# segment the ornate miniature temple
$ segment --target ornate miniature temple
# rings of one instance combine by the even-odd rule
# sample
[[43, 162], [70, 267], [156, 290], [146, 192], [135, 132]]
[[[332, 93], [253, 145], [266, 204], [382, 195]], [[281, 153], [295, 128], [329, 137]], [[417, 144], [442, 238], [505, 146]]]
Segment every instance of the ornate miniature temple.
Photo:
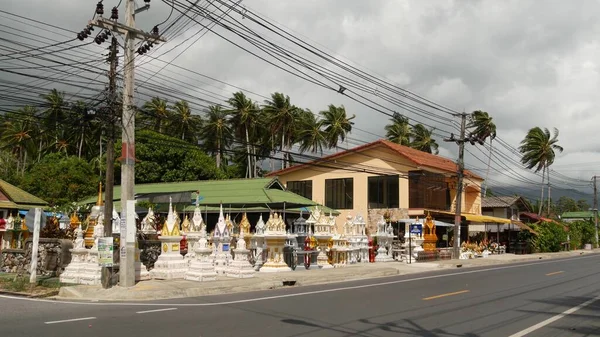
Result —
[[435, 251], [438, 238], [436, 234], [436, 228], [435, 223], [430, 214], [428, 214], [423, 225], [423, 235], [424, 241], [422, 246], [425, 251]]
[[225, 275], [228, 265], [232, 257], [230, 250], [231, 236], [230, 230], [227, 226], [223, 213], [223, 209], [221, 204], [220, 211], [218, 221], [215, 227], [213, 238], [214, 259], [214, 263], [215, 271], [220, 275]]
[[261, 214], [257, 223], [255, 227], [255, 233], [252, 237], [251, 244], [252, 249], [254, 252], [254, 270], [258, 272], [263, 265], [266, 259], [265, 256], [267, 251], [266, 249], [264, 235], [266, 227]]
[[394, 235], [388, 231], [388, 225], [383, 216], [382, 215], [380, 219], [377, 223], [377, 232], [373, 236], [377, 238], [377, 246], [378, 244], [377, 254], [375, 258], [375, 262], [390, 262], [394, 260], [391, 256], [391, 246]]
[[249, 259], [250, 250], [246, 249], [246, 242], [244, 238], [246, 234], [245, 230], [250, 228], [250, 225], [245, 212], [239, 227], [240, 230], [235, 250], [234, 251], [234, 260], [230, 262], [226, 271], [226, 276], [230, 277], [241, 278], [249, 278], [254, 277], [255, 272], [252, 265], [250, 264]]
[[157, 279], [180, 279], [184, 278], [188, 266], [188, 262], [184, 260], [182, 255], [180, 253], [180, 243], [182, 239], [179, 226], [180, 226], [180, 220], [175, 210], [173, 210], [171, 198], [170, 197], [169, 207], [169, 211], [161, 232], [159, 239], [161, 243], [161, 253], [154, 265], [154, 269], [151, 270], [151, 277]]
[[94, 243], [94, 237], [93, 239], [94, 231], [94, 227], [98, 224], [104, 225], [104, 214], [103, 216], [104, 209], [104, 205], [102, 195], [102, 183], [99, 183], [98, 199], [97, 200], [96, 205], [92, 207], [91, 211], [87, 218], [87, 227], [85, 235], [85, 244], [86, 248], [91, 248]]
[[286, 228], [285, 224], [277, 212], [271, 214], [266, 224], [264, 234], [267, 250], [266, 257], [266, 261], [260, 270], [262, 272], [276, 272], [291, 271], [291, 268], [284, 262], [284, 248], [287, 237]]
[[329, 262], [328, 255], [330, 250], [329, 246], [329, 242], [333, 235], [332, 228], [335, 224], [335, 222], [332, 223], [328, 217], [322, 214], [320, 209], [317, 206], [311, 213], [311, 215], [306, 223], [313, 224], [315, 229], [313, 236], [317, 241], [319, 248], [319, 253], [317, 257], [317, 266], [322, 269], [334, 268]]
[[74, 248], [70, 249], [71, 255], [71, 261], [59, 278], [61, 283], [74, 284], [79, 284], [81, 276], [85, 274], [88, 256], [88, 249], [85, 248], [85, 244], [83, 236], [84, 232], [80, 227], [76, 227], [75, 232], [76, 238], [74, 244]]

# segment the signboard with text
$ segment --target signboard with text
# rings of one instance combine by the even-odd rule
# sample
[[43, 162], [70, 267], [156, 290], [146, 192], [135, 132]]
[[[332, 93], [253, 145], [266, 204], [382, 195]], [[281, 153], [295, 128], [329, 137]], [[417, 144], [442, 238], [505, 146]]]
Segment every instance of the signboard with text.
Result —
[[109, 267], [113, 266], [113, 237], [99, 237], [98, 240], [98, 259], [99, 265]]

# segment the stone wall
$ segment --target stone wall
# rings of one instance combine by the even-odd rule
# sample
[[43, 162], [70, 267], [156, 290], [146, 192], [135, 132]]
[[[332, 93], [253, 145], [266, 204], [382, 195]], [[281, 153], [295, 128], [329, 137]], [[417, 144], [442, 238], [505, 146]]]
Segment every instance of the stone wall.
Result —
[[[71, 259], [69, 249], [73, 247], [71, 240], [40, 238], [38, 250], [37, 271], [37, 275], [51, 275], [55, 276], [60, 275]], [[25, 243], [25, 249], [20, 250], [10, 249], [3, 249], [1, 254], [0, 265], [0, 271], [4, 272], [28, 274], [30, 267], [32, 248], [32, 242], [29, 238]]]
[[394, 209], [369, 209], [368, 213], [367, 228], [369, 233], [373, 234], [377, 232], [377, 223], [381, 217], [387, 212], [389, 213], [391, 221], [396, 221], [402, 219], [408, 219], [409, 217], [408, 213], [408, 209], [400, 208], [396, 208]]

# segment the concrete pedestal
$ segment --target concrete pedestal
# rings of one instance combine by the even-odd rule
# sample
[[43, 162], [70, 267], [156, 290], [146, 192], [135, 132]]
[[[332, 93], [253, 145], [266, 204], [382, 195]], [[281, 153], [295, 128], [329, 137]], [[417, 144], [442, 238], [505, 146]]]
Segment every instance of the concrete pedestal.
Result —
[[183, 279], [188, 269], [188, 262], [184, 260], [183, 256], [180, 253], [180, 243], [182, 239], [182, 236], [160, 236], [159, 239], [161, 242], [161, 253], [154, 265], [154, 268], [150, 272], [151, 277], [155, 279], [163, 279], [167, 280], [174, 279]]
[[211, 257], [212, 249], [207, 247], [198, 247], [195, 251], [195, 259], [190, 262], [189, 270], [185, 273], [185, 279], [188, 280], [201, 282], [206, 281], [215, 281], [217, 276]]
[[197, 244], [200, 238], [201, 233], [191, 232], [187, 233], [186, 237], [188, 244], [188, 250], [185, 256], [184, 255], [184, 259], [190, 263], [194, 260], [196, 256], [195, 249], [197, 248]]
[[261, 272], [280, 272], [291, 271], [291, 268], [285, 263], [283, 254], [284, 252], [285, 241], [287, 237], [287, 234], [277, 235], [265, 235], [265, 240], [267, 247], [266, 257], [266, 261], [260, 269]]
[[76, 249], [70, 249], [71, 255], [71, 261], [59, 278], [61, 283], [76, 284], [80, 284], [80, 277], [84, 274], [87, 263], [88, 255], [88, 249], [82, 248]]
[[226, 272], [226, 276], [230, 277], [239, 278], [250, 278], [254, 277], [255, 272], [253, 268], [248, 259], [250, 251], [244, 248], [238, 248], [234, 250], [235, 256], [234, 260], [230, 262]]
[[79, 284], [90, 285], [101, 285], [101, 279], [102, 267], [99, 265], [98, 260], [99, 253], [96, 247], [92, 249], [88, 250], [88, 255], [87, 262], [83, 268], [83, 272], [79, 279]]

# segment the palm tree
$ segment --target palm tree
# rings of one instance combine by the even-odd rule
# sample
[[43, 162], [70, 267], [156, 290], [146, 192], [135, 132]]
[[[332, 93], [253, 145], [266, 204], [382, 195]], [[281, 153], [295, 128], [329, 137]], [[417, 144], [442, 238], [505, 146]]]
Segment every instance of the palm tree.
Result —
[[399, 114], [395, 114], [391, 119], [392, 123], [385, 126], [386, 133], [386, 137], [389, 141], [405, 146], [410, 146], [412, 133], [408, 118]]
[[536, 173], [542, 170], [542, 185], [540, 207], [538, 211], [538, 215], [541, 215], [544, 195], [544, 189], [543, 185], [545, 180], [545, 174], [547, 171], [548, 189], [548, 213], [550, 210], [550, 190], [549, 167], [553, 164], [555, 157], [555, 151], [562, 152], [563, 148], [557, 144], [558, 140], [557, 138], [559, 133], [557, 128], [554, 128], [554, 135], [551, 135], [549, 130], [545, 127], [543, 130], [539, 127], [535, 127], [530, 129], [525, 137], [521, 142], [519, 149], [522, 155], [521, 162], [529, 169], [535, 168]]
[[432, 136], [434, 129], [427, 129], [424, 125], [420, 124], [416, 124], [413, 128], [413, 140], [410, 145], [413, 148], [425, 152], [435, 154], [437, 155], [439, 152], [438, 150], [439, 146], [436, 141]]
[[298, 119], [298, 108], [292, 105], [290, 101], [290, 97], [278, 92], [276, 92], [271, 95], [271, 100], [265, 100], [265, 105], [263, 106], [263, 110], [268, 120], [272, 134], [281, 140], [280, 148], [282, 152], [282, 170], [288, 166], [287, 154], [291, 149], [293, 142], [293, 138], [296, 133], [297, 125], [294, 121]]
[[171, 112], [168, 106], [167, 101], [158, 97], [154, 97], [143, 105], [143, 109], [145, 110], [145, 120], [153, 121], [154, 127], [154, 131], [161, 133], [164, 127], [171, 116]]
[[332, 148], [337, 147], [339, 141], [344, 141], [348, 133], [350, 133], [354, 124], [355, 123], [351, 121], [356, 117], [353, 113], [352, 117], [348, 118], [344, 106], [337, 107], [331, 103], [326, 110], [319, 112], [323, 118], [323, 124], [326, 135], [327, 143], [327, 147]]
[[181, 135], [181, 140], [188, 140], [193, 142], [197, 139], [195, 135], [196, 131], [201, 127], [202, 121], [201, 117], [196, 115], [192, 115], [188, 102], [184, 100], [179, 100], [181, 101], [176, 102], [172, 108], [171, 125], [174, 129], [173, 132]]
[[233, 94], [233, 97], [226, 102], [233, 108], [227, 112], [232, 115], [232, 124], [236, 135], [241, 136], [245, 138], [245, 143], [247, 159], [247, 165], [246, 178], [252, 178], [252, 159], [251, 161], [250, 131], [252, 127], [258, 119], [258, 112], [259, 110], [255, 103], [250, 99], [246, 97], [244, 93], [240, 91]]
[[46, 102], [47, 109], [45, 110], [44, 115], [46, 123], [46, 130], [52, 130], [55, 135], [55, 142], [58, 142], [59, 125], [59, 121], [63, 121], [65, 118], [65, 106], [64, 93], [59, 92], [57, 89], [52, 89], [50, 93], [41, 96]]
[[203, 142], [204, 148], [215, 156], [216, 164], [217, 168], [220, 168], [222, 160], [225, 150], [229, 148], [232, 142], [233, 134], [227, 112], [223, 110], [221, 106], [215, 106], [213, 105], [208, 107], [206, 123], [202, 127], [200, 136]]
[[3, 126], [2, 139], [3, 148], [11, 149], [12, 154], [17, 158], [17, 172], [21, 171], [23, 175], [26, 166], [28, 149], [31, 144], [31, 130], [29, 121], [26, 119], [14, 119], [14, 120], [5, 122]]
[[492, 149], [492, 143], [496, 136], [496, 125], [493, 123], [492, 118], [488, 113], [483, 111], [478, 110], [473, 112], [470, 116], [470, 120], [467, 126], [468, 128], [472, 128], [474, 129], [470, 132], [470, 136], [478, 138], [483, 143], [488, 137], [490, 142], [489, 146], [488, 159], [486, 173], [482, 195], [485, 196], [486, 194], [487, 184], [489, 173], [491, 161]]
[[302, 153], [309, 151], [313, 153], [318, 153], [323, 156], [323, 147], [327, 145], [326, 133], [322, 129], [323, 121], [310, 111], [307, 109], [301, 111], [299, 138], [300, 145], [299, 150]]

